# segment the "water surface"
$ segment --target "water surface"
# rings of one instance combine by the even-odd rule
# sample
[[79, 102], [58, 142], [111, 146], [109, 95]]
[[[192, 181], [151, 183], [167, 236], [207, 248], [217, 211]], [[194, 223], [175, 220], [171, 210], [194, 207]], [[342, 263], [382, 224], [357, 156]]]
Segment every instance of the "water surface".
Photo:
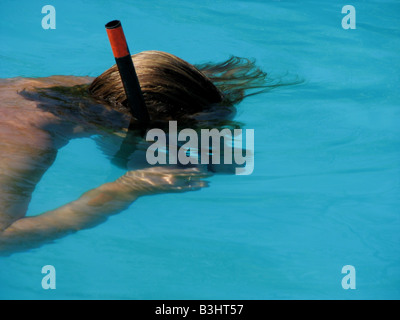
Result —
[[[248, 98], [240, 104], [237, 118], [255, 131], [255, 170], [251, 176], [213, 176], [209, 188], [193, 193], [151, 196], [139, 199], [127, 210], [93, 229], [86, 230], [31, 251], [0, 258], [0, 298], [7, 299], [400, 299], [400, 238], [399, 201], [400, 153], [399, 98], [400, 4], [396, 1], [364, 1], [355, 3], [357, 22], [355, 30], [344, 30], [341, 25], [343, 3], [328, 1], [134, 1], [54, 1], [48, 2], [56, 8], [56, 30], [42, 30], [41, 1], [2, 1], [0, 5], [0, 77], [67, 75], [98, 75], [114, 63], [103, 24], [113, 19], [121, 20], [132, 53], [153, 49], [170, 52], [192, 63], [223, 60], [232, 55], [256, 58], [258, 63], [273, 78], [297, 76], [305, 81], [302, 85], [275, 89], [265, 94]], [[112, 166], [91, 138], [72, 141], [60, 151], [55, 163], [37, 186], [29, 210], [30, 216], [55, 208], [79, 197], [83, 192], [119, 177], [125, 172]], [[41, 267], [50, 264], [57, 269], [57, 290], [41, 289]], [[341, 285], [343, 265], [353, 265], [356, 271], [357, 290], [344, 290]]]

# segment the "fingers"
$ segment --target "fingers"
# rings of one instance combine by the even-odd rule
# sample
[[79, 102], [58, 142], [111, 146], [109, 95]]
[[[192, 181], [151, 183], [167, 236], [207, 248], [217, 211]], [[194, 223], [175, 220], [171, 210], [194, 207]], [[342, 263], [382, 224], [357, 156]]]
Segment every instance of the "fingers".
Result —
[[202, 179], [210, 176], [210, 174], [197, 167], [183, 169], [181, 168], [153, 167], [151, 168], [128, 172], [118, 180], [125, 185], [131, 187], [133, 191], [135, 191], [141, 194], [150, 194], [174, 192], [179, 192], [194, 191], [208, 186], [208, 182], [201, 180]]
[[151, 172], [155, 174], [167, 174], [165, 173], [177, 175], [200, 174], [201, 173], [206, 174], [207, 172], [207, 167], [205, 166], [196, 166], [198, 167], [185, 168], [181, 168], [161, 167], [154, 167], [142, 170], [139, 171], [142, 171]]
[[203, 188], [209, 187], [209, 182], [205, 181], [194, 181], [190, 183], [185, 185], [175, 185], [172, 191], [179, 192], [195, 191], [199, 190]]
[[195, 167], [183, 169], [181, 168], [159, 167], [154, 167], [150, 168], [141, 170], [133, 171], [137, 174], [141, 173], [146, 176], [150, 175], [155, 176], [171, 176], [179, 178], [180, 177], [190, 177], [188, 176], [203, 178], [211, 176], [211, 175], [206, 169], [206, 167]]

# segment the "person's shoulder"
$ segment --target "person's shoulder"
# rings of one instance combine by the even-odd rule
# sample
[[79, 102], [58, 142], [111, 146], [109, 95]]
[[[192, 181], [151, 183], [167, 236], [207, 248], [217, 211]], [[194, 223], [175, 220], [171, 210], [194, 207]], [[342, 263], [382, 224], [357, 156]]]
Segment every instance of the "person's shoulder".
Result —
[[21, 90], [22, 89], [36, 88], [40, 87], [42, 88], [56, 86], [72, 86], [79, 85], [88, 84], [92, 82], [94, 78], [86, 76], [69, 76], [56, 75], [48, 77], [39, 77], [35, 78], [31, 77], [17, 77], [4, 79], [0, 79], [0, 87], [4, 88]]
[[49, 77], [43, 78], [35, 78], [36, 81], [40, 81], [44, 86], [71, 86], [87, 84], [91, 83], [94, 79], [93, 77], [83, 76], [70, 76], [58, 75], [54, 75]]

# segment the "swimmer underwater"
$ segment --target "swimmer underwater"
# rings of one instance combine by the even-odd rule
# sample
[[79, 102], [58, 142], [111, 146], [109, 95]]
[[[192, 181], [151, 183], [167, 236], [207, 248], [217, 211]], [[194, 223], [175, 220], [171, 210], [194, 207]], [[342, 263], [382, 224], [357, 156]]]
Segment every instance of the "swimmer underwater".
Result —
[[[117, 66], [115, 65], [97, 77], [53, 76], [45, 78], [20, 78], [0, 79], [0, 254], [6, 255], [35, 248], [80, 230], [93, 227], [103, 222], [110, 216], [127, 209], [139, 196], [198, 190], [208, 185], [204, 179], [211, 174], [201, 166], [191, 167], [151, 166], [145, 162], [143, 149], [139, 146], [146, 141], [139, 133], [131, 139], [135, 156], [120, 155], [116, 162], [125, 162], [126, 173], [118, 179], [88, 191], [79, 198], [58, 208], [33, 216], [26, 216], [32, 193], [46, 171], [56, 159], [57, 151], [74, 138], [91, 137], [97, 141], [105, 154], [111, 157], [123, 140], [132, 119], [127, 104], [127, 100]], [[266, 73], [255, 66], [254, 61], [235, 57], [218, 64], [211, 63], [195, 66], [171, 54], [158, 51], [146, 51], [131, 56], [151, 121], [148, 128], [162, 127], [170, 120], [177, 120], [178, 124], [188, 128], [237, 127], [238, 123], [232, 121], [235, 111], [235, 105], [251, 94], [246, 91], [256, 89], [260, 92], [282, 84], [266, 84]]]

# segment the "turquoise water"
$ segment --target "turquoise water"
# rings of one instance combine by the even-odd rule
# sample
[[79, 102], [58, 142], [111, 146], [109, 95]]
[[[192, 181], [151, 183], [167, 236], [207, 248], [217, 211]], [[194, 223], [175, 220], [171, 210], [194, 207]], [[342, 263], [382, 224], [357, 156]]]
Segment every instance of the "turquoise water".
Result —
[[[232, 55], [256, 58], [259, 65], [275, 79], [287, 74], [304, 79], [303, 85], [278, 88], [265, 94], [248, 98], [239, 105], [237, 119], [255, 130], [255, 170], [251, 176], [215, 176], [210, 179], [210, 187], [197, 192], [152, 196], [139, 199], [129, 209], [98, 226], [61, 239], [37, 249], [0, 258], [0, 298], [5, 299], [400, 299], [400, 108], [399, 101], [400, 3], [396, 1], [359, 1], [351, 3], [332, 1], [190, 1], [55, 1], [3, 1], [0, 5], [0, 77], [67, 75], [97, 76], [114, 63], [103, 24], [113, 19], [121, 20], [132, 53], [152, 49], [170, 52], [192, 63], [223, 60]], [[111, 164], [90, 138], [72, 141], [60, 151], [55, 163], [37, 185], [28, 214], [37, 214], [74, 200], [84, 192], [125, 173]], [[42, 290], [41, 267], [51, 264], [57, 269], [57, 290]], [[357, 22], [355, 30], [343, 30], [341, 8], [347, 3], [356, 7]], [[56, 10], [56, 30], [43, 30], [41, 9], [44, 4], [52, 4]], [[356, 270], [356, 290], [343, 290], [341, 283], [343, 265], [353, 265]]]

